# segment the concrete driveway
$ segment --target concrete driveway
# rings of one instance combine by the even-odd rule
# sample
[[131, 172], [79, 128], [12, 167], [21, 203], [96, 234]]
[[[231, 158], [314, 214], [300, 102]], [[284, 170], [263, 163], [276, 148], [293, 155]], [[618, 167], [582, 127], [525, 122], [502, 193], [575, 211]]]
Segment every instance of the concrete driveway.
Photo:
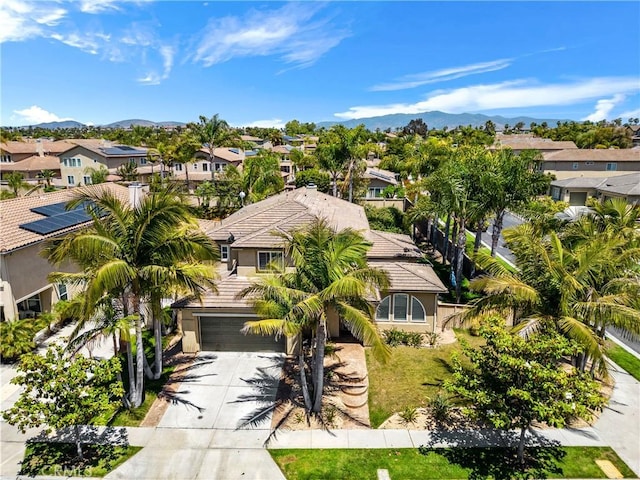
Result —
[[195, 362], [182, 381], [158, 427], [163, 428], [231, 430], [245, 428], [270, 429], [271, 413], [285, 357], [280, 353], [228, 352], [203, 352], [198, 355]]

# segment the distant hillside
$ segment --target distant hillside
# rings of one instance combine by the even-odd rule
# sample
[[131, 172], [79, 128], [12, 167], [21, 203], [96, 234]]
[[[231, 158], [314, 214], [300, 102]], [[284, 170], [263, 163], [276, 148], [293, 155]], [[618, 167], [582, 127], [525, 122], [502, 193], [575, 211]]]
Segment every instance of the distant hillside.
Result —
[[[66, 121], [62, 121], [42, 123], [32, 126], [33, 128], [54, 129], [63, 128], [61, 129], [68, 128], [81, 128], [85, 126], [85, 125], [79, 122], [71, 120]], [[30, 128], [28, 127], [20, 127], [23, 128]]]
[[127, 120], [123, 120], [111, 123], [106, 125], [102, 125], [102, 127], [107, 128], [129, 128], [133, 125], [134, 126], [153, 127], [166, 126], [180, 126], [186, 124], [182, 122], [170, 121], [155, 122], [147, 120], [141, 119], [129, 119]]
[[480, 114], [472, 114], [468, 113], [456, 114], [451, 114], [438, 111], [433, 111], [414, 114], [394, 114], [368, 118], [357, 119], [340, 122], [323, 122], [317, 123], [318, 127], [329, 127], [336, 124], [341, 124], [349, 128], [362, 124], [368, 129], [373, 131], [377, 129], [384, 130], [388, 128], [394, 130], [405, 126], [413, 119], [421, 118], [427, 125], [430, 129], [434, 128], [441, 129], [445, 127], [452, 128], [470, 125], [474, 127], [479, 126], [484, 126], [486, 122], [490, 120], [495, 124], [498, 129], [502, 128], [505, 124], [512, 126], [519, 122], [523, 122], [527, 128], [531, 122], [541, 123], [546, 121], [551, 127], [556, 126], [558, 119], [540, 119], [522, 116], [518, 117], [509, 118], [497, 115], [491, 116]]

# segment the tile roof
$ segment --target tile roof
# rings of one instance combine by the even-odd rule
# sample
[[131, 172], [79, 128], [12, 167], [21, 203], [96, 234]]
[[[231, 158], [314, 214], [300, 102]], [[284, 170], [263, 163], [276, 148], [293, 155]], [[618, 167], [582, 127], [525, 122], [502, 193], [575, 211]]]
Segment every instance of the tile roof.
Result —
[[53, 156], [46, 156], [33, 155], [17, 162], [0, 165], [0, 171], [15, 171], [26, 172], [46, 170], [60, 170], [60, 161], [59, 157]]
[[[226, 147], [218, 147], [214, 149], [214, 157], [234, 163], [242, 162], [243, 156], [238, 149], [233, 149]], [[198, 151], [205, 153], [208, 159], [209, 153], [208, 148], [204, 147]]]
[[520, 150], [524, 149], [551, 150], [573, 149], [577, 149], [577, 147], [573, 141], [555, 141], [550, 139], [537, 137], [531, 135], [526, 134], [522, 135], [497, 135], [495, 143], [489, 148], [494, 149], [502, 147], [508, 147]]
[[640, 162], [640, 150], [636, 149], [576, 149], [572, 150], [562, 150], [554, 152], [543, 153], [544, 161], [614, 161], [618, 162], [631, 161]]
[[628, 175], [622, 175], [608, 178], [597, 188], [604, 193], [611, 193], [623, 195], [640, 196], [640, 173], [633, 173]]
[[380, 268], [387, 272], [391, 285], [388, 291], [419, 292], [430, 292], [435, 293], [446, 292], [447, 289], [437, 276], [430, 265], [426, 264], [405, 262], [372, 262], [369, 266]]
[[422, 253], [408, 235], [374, 230], [371, 230], [365, 233], [366, 238], [374, 244], [367, 253], [367, 259], [373, 259], [418, 258], [422, 258]]
[[393, 172], [372, 167], [367, 167], [365, 171], [364, 178], [381, 180], [386, 182], [392, 185], [397, 185], [396, 174]]
[[69, 139], [68, 142], [72, 144], [65, 152], [77, 147], [77, 145], [104, 157], [134, 157], [147, 156], [148, 149], [144, 147], [134, 147], [126, 145], [123, 145], [102, 139]]
[[[22, 229], [19, 225], [44, 218], [45, 216], [31, 211], [32, 208], [41, 207], [71, 200], [76, 190], [68, 189], [49, 193], [41, 193], [37, 195], [22, 197], [0, 201], [0, 252], [3, 253], [39, 242], [80, 228], [88, 223], [71, 227], [46, 235], [42, 235]], [[82, 188], [103, 190], [108, 188], [124, 200], [129, 200], [128, 188], [112, 183], [101, 184]]]
[[219, 278], [216, 282], [217, 292], [209, 290], [203, 294], [201, 301], [188, 297], [179, 300], [172, 305], [173, 308], [247, 308], [247, 313], [253, 313], [251, 302], [249, 299], [237, 298], [237, 295], [244, 289], [250, 286], [257, 279], [254, 278], [232, 274], [228, 271], [226, 264], [221, 264], [218, 270]]
[[[289, 231], [307, 224], [316, 216], [326, 219], [331, 226], [337, 230], [341, 230], [349, 227], [361, 231], [368, 231], [369, 225], [364, 210], [361, 206], [321, 193], [316, 189], [303, 187], [292, 191], [288, 191], [268, 198], [258, 203], [247, 205], [232, 215], [221, 221], [220, 225], [207, 232], [214, 240], [225, 241], [232, 232], [235, 238], [234, 246], [264, 246], [272, 245], [278, 238], [270, 233], [274, 231]], [[263, 241], [269, 243], [266, 245], [258, 244]]]
[[50, 141], [46, 140], [41, 142], [33, 141], [9, 141], [0, 143], [0, 150], [10, 153], [21, 154], [28, 153], [37, 154], [39, 146], [41, 146], [44, 153], [55, 154], [63, 152], [74, 146], [67, 141], [62, 140], [58, 141]]

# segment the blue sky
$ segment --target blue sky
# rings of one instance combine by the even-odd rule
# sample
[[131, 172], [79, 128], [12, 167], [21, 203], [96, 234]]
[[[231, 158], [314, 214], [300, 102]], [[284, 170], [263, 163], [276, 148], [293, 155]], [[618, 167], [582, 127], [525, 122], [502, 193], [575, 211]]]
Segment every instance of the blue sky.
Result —
[[435, 110], [453, 113], [474, 112], [509, 116], [526, 115], [540, 118], [601, 119], [640, 117], [640, 2], [355, 2], [247, 2], [192, 1], [0, 0], [1, 125], [25, 125], [67, 119], [94, 124], [105, 124], [124, 119], [139, 118], [157, 121], [192, 121], [218, 113], [232, 125], [281, 126], [290, 119], [305, 121], [345, 120], [394, 113], [413, 113]]

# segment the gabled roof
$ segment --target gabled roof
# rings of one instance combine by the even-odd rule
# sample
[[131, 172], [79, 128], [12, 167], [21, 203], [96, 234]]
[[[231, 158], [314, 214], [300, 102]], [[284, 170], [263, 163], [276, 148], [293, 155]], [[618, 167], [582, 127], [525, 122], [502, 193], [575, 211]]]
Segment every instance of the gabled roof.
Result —
[[607, 177], [577, 177], [560, 180], [551, 181], [552, 186], [567, 188], [579, 188], [596, 189], [606, 193], [613, 193], [623, 195], [631, 195], [633, 196], [640, 195], [640, 173], [633, 173], [629, 174]]
[[367, 253], [367, 259], [391, 259], [395, 258], [414, 259], [422, 257], [422, 253], [408, 235], [374, 230], [371, 230], [365, 233], [365, 237], [374, 244]]
[[148, 149], [141, 147], [134, 147], [126, 145], [121, 145], [101, 139], [70, 139], [67, 141], [73, 144], [62, 153], [65, 153], [79, 146], [106, 158], [121, 157], [147, 157]]
[[[235, 148], [219, 147], [214, 148], [214, 157], [220, 159], [225, 160], [231, 163], [237, 163], [242, 162], [243, 156], [240, 152], [240, 150]], [[208, 148], [204, 147], [198, 151], [204, 153], [209, 157], [209, 152]]]
[[[68, 201], [73, 198], [76, 189], [65, 190], [22, 197], [0, 201], [0, 252], [4, 253], [12, 250], [30, 245], [86, 226], [89, 222], [74, 226], [46, 235], [42, 235], [20, 228], [20, 225], [45, 218], [45, 216], [31, 211], [31, 209]], [[129, 196], [127, 187], [111, 183], [106, 183], [81, 188], [86, 189], [93, 189], [101, 191], [108, 189], [121, 198], [128, 201]]]
[[60, 170], [60, 161], [59, 157], [51, 156], [45, 156], [33, 155], [18, 162], [13, 163], [3, 164], [0, 166], [0, 170], [5, 171], [15, 171], [26, 172], [46, 170]]
[[563, 150], [555, 152], [549, 152], [543, 154], [545, 161], [608, 161], [622, 162], [627, 161], [640, 161], [640, 150], [636, 149], [577, 149], [573, 150]]
[[371, 167], [367, 167], [365, 171], [364, 178], [381, 180], [390, 184], [391, 185], [397, 185], [396, 174], [390, 171]]
[[403, 292], [424, 292], [437, 293], [446, 292], [447, 289], [435, 273], [430, 265], [418, 263], [400, 262], [375, 262], [370, 265], [379, 268], [387, 272], [391, 285], [389, 289], [390, 292], [402, 291]]
[[304, 187], [295, 190], [281, 193], [254, 204], [247, 205], [232, 215], [221, 221], [220, 225], [207, 232], [214, 240], [225, 242], [232, 233], [235, 239], [234, 247], [268, 247], [278, 244], [278, 236], [272, 235], [273, 231], [288, 232], [311, 222], [314, 217], [320, 217], [326, 219], [330, 226], [338, 230], [350, 227], [356, 230], [365, 231], [369, 229], [369, 225], [364, 210], [361, 206], [321, 193], [317, 189]]
[[9, 141], [0, 143], [0, 150], [14, 154], [22, 154], [26, 153], [37, 154], [40, 147], [43, 152], [50, 154], [57, 154], [65, 151], [72, 147], [73, 145], [67, 141], [62, 140], [58, 141], [41, 140], [43, 141]]

